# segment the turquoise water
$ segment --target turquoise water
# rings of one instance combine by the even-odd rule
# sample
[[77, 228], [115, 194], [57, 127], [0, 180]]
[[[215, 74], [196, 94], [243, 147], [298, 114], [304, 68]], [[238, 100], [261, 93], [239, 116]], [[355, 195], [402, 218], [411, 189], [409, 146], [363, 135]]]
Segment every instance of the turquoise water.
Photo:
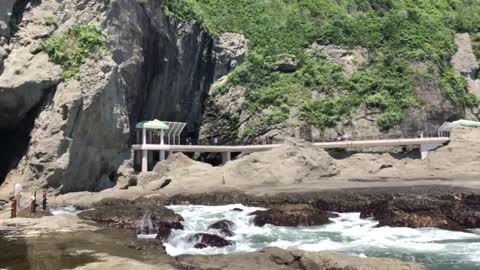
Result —
[[[170, 255], [190, 254], [223, 254], [241, 252], [249, 252], [270, 246], [300, 249], [310, 251], [332, 250], [361, 257], [380, 257], [397, 258], [402, 260], [421, 263], [431, 270], [449, 270], [453, 269], [472, 270], [480, 270], [480, 230], [475, 230], [471, 232], [455, 232], [437, 229], [418, 229], [381, 227], [376, 229], [377, 221], [360, 219], [360, 213], [341, 213], [340, 217], [332, 219], [333, 223], [322, 226], [292, 228], [272, 226], [257, 227], [252, 224], [252, 217], [247, 214], [260, 208], [252, 208], [239, 205], [229, 205], [227, 206], [171, 206], [170, 208], [184, 217], [185, 230], [175, 232], [166, 245], [167, 251]], [[195, 249], [187, 239], [190, 234], [197, 232], [205, 232], [208, 225], [222, 219], [233, 220], [236, 224], [234, 237], [227, 238], [235, 241], [237, 245], [224, 248]], [[235, 207], [244, 209], [243, 213], [231, 210]]]

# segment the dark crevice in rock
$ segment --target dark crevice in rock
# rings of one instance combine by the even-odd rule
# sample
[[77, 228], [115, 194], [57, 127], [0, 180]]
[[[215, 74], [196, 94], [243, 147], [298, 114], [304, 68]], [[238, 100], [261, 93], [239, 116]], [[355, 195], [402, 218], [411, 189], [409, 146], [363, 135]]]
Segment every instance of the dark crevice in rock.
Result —
[[160, 186], [160, 189], [162, 189], [169, 185], [172, 181], [172, 179], [166, 179], [164, 183]]
[[39, 4], [41, 0], [17, 0], [14, 6], [13, 7], [12, 13], [10, 17], [10, 21], [9, 24], [11, 35], [13, 36], [17, 30], [17, 26], [22, 20], [25, 9], [28, 3], [29, 3], [34, 6]]
[[475, 69], [471, 72], [470, 77], [473, 81], [474, 80], [480, 79], [480, 68], [476, 68], [478, 69]]
[[[214, 39], [200, 24], [191, 22], [182, 22], [175, 18], [166, 15], [160, 2], [151, 1], [143, 3], [139, 3], [132, 0], [121, 0], [113, 4], [108, 16], [107, 24], [110, 31], [123, 34], [117, 39], [110, 42], [109, 46], [112, 50], [114, 60], [120, 65], [125, 65], [120, 70], [125, 81], [127, 92], [127, 100], [130, 122], [130, 126], [134, 127], [138, 121], [156, 119], [171, 121], [186, 122], [187, 125], [182, 133], [182, 141], [189, 137], [193, 139], [198, 137], [204, 105], [210, 87], [213, 83], [215, 70], [214, 47]], [[136, 139], [135, 129], [131, 129], [129, 143], [134, 143]], [[139, 47], [142, 51], [130, 51], [135, 46]], [[124, 42], [122, 38], [133, 39], [130, 43]], [[126, 6], [129, 10], [128, 15], [124, 15]], [[133, 27], [127, 27], [123, 24], [127, 24]], [[132, 54], [139, 57], [132, 58]]]
[[150, 25], [147, 31], [153, 33], [145, 48], [145, 63], [147, 78], [145, 98], [139, 120], [156, 118], [168, 121], [186, 122], [187, 124], [184, 134], [194, 139], [198, 138], [204, 102], [208, 95], [208, 90], [213, 82], [214, 66], [212, 54], [213, 46], [213, 40], [201, 26], [194, 24], [191, 28], [192, 33], [185, 34], [188, 36], [166, 36], [165, 33], [155, 32], [155, 25]]
[[27, 113], [22, 121], [13, 127], [9, 128], [0, 129], [0, 184], [2, 183], [7, 175], [12, 169], [16, 168], [18, 164], [27, 151], [31, 139], [30, 134], [34, 126], [35, 120], [52, 99], [55, 92], [56, 86], [48, 90], [45, 90], [44, 94], [40, 102]]
[[201, 25], [194, 23], [190, 25], [182, 23], [173, 18], [167, 17], [159, 20], [158, 14], [152, 14], [151, 9], [144, 10], [148, 19], [145, 26], [144, 51], [145, 91], [138, 96], [142, 100], [137, 102], [142, 105], [138, 114], [137, 121], [156, 118], [168, 121], [178, 121], [187, 123], [184, 133], [193, 138], [197, 138], [199, 132], [204, 103], [208, 95], [208, 91], [213, 82], [215, 65], [213, 55], [214, 40]]

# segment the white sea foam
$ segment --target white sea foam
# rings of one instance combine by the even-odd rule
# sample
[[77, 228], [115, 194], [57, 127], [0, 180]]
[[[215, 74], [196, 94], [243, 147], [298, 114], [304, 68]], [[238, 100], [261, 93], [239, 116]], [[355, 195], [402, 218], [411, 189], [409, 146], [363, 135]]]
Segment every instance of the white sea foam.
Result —
[[66, 207], [50, 209], [49, 212], [53, 215], [55, 216], [60, 215], [77, 215], [82, 212], [87, 210], [79, 210], [72, 206], [68, 206]]
[[[423, 262], [431, 266], [442, 265], [466, 264], [468, 269], [480, 269], [480, 230], [475, 230], [470, 233], [449, 231], [431, 228], [420, 229], [404, 228], [377, 227], [378, 221], [367, 219], [361, 219], [359, 213], [339, 213], [339, 217], [331, 219], [332, 223], [322, 226], [288, 228], [269, 225], [262, 227], [257, 227], [253, 225], [251, 213], [262, 208], [247, 207], [238, 205], [214, 206], [168, 206], [184, 218], [184, 230], [175, 230], [165, 245], [167, 251], [170, 255], [191, 254], [222, 254], [254, 251], [265, 247], [274, 246], [289, 249], [300, 249], [310, 251], [333, 250], [362, 257], [394, 257], [406, 260]], [[226, 239], [235, 241], [236, 245], [223, 248], [215, 248], [195, 249], [192, 242], [187, 239], [193, 234], [204, 232], [219, 234], [217, 230], [208, 230], [208, 225], [223, 219], [230, 220], [235, 223], [234, 231], [235, 235]], [[240, 208], [244, 211], [233, 211], [234, 208]], [[434, 267], [430, 269], [449, 269]]]

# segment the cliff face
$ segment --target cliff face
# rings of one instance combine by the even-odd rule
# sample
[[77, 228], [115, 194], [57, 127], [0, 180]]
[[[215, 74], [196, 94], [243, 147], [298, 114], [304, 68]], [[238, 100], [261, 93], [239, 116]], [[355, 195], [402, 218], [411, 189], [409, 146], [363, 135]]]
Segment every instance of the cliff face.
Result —
[[[456, 35], [456, 56], [453, 33], [458, 30], [446, 25], [437, 25], [435, 36], [419, 26], [431, 28], [430, 23], [444, 23], [442, 19], [430, 22], [431, 12], [423, 10], [423, 21], [407, 16], [402, 3], [397, 11], [388, 7], [355, 7], [333, 2], [334, 9], [288, 1], [279, 1], [279, 5], [272, 6], [263, 1], [246, 3], [225, 2], [232, 14], [217, 12], [220, 7], [204, 1], [186, 1], [184, 8], [195, 2], [192, 13], [203, 14], [202, 23], [219, 36], [215, 39], [199, 24], [187, 16], [181, 20], [167, 14], [178, 12], [173, 4], [170, 10], [161, 5], [171, 1], [147, 0], [3, 0], [0, 5], [0, 184], [5, 179], [0, 191], [10, 191], [13, 183], [22, 182], [27, 186], [55, 188], [62, 192], [105, 189], [114, 186], [120, 173], [119, 166], [132, 157], [130, 146], [135, 140], [134, 126], [139, 120], [155, 119], [188, 122], [184, 135], [209, 142], [216, 138], [222, 143], [282, 142], [287, 136], [313, 140], [331, 139], [346, 134], [358, 138], [399, 137], [413, 137], [419, 131], [433, 134], [443, 122], [462, 118], [479, 119], [479, 106], [465, 106], [468, 97], [459, 77], [465, 77], [469, 92], [478, 96], [479, 75], [478, 63], [468, 34]], [[61, 66], [53, 64], [41, 44], [45, 39], [67, 32], [75, 26], [89, 24], [98, 25], [107, 40], [106, 50], [82, 64], [77, 77], [67, 80]], [[403, 35], [392, 34], [390, 26], [400, 21]], [[265, 13], [256, 22], [246, 15], [259, 10]], [[338, 17], [345, 21], [340, 26], [350, 31], [335, 28], [338, 24], [328, 20]], [[354, 39], [345, 34], [355, 29]], [[248, 33], [248, 37], [228, 31]], [[378, 21], [385, 26], [377, 30]], [[428, 41], [417, 44], [416, 39]], [[362, 24], [365, 28], [353, 27]], [[455, 67], [458, 73], [450, 72]]]
[[[166, 16], [158, 1], [141, 2], [133, 0], [98, 1], [79, 0], [58, 2], [53, 1], [32, 2], [27, 5], [17, 31], [8, 43], [9, 52], [5, 60], [5, 68], [0, 77], [0, 135], [5, 138], [0, 143], [2, 148], [0, 178], [9, 173], [2, 187], [6, 191], [16, 182], [23, 182], [27, 186], [59, 188], [61, 192], [80, 190], [99, 190], [113, 186], [116, 180], [116, 171], [120, 164], [131, 156], [130, 145], [134, 136], [133, 126], [137, 121], [156, 118], [173, 121], [184, 121], [189, 123], [187, 130], [194, 133], [199, 129], [202, 106], [215, 72], [213, 49], [215, 40], [197, 23], [183, 23]], [[82, 65], [78, 78], [66, 82], [62, 79], [60, 67], [49, 63], [47, 55], [38, 48], [41, 39], [65, 31], [69, 26], [90, 23], [100, 25], [108, 40], [108, 52]], [[59, 18], [55, 26], [47, 26], [44, 20], [48, 17]]]
[[[334, 140], [339, 137], [346, 134], [358, 140], [367, 139], [410, 137], [416, 137], [419, 132], [424, 132], [425, 136], [436, 136], [438, 128], [445, 122], [466, 118], [473, 120], [480, 120], [479, 107], [469, 108], [453, 102], [446, 96], [443, 88], [441, 70], [433, 63], [428, 61], [411, 63], [413, 92], [419, 104], [408, 109], [402, 123], [387, 130], [382, 130], [378, 125], [382, 110], [373, 106], [360, 106], [351, 112], [351, 120], [338, 120], [334, 128], [326, 128], [323, 132], [302, 120], [298, 108], [290, 106], [288, 116], [285, 120], [277, 124], [266, 125], [261, 122], [266, 116], [271, 115], [274, 110], [268, 109], [256, 114], [252, 113], [245, 109], [247, 105], [246, 93], [248, 89], [241, 85], [228, 88], [225, 92], [212, 94], [207, 101], [203, 124], [201, 128], [201, 138], [205, 143], [217, 138], [224, 143], [257, 143], [274, 142], [281, 143], [287, 138], [294, 137], [311, 141]], [[468, 92], [480, 98], [478, 72], [478, 61], [471, 51], [471, 46], [470, 42], [460, 43], [457, 53], [452, 61], [452, 66], [463, 75], [468, 83]], [[336, 63], [340, 65], [346, 77], [351, 76], [352, 71], [368, 64], [372, 60], [366, 51], [359, 48], [351, 50], [333, 46], [319, 46], [331, 62]], [[313, 92], [312, 97], [319, 100], [325, 96], [321, 93]], [[247, 136], [252, 127], [256, 127], [256, 133], [252, 136]], [[459, 38], [468, 34], [457, 35], [457, 42], [461, 42]], [[461, 68], [469, 63], [467, 68]], [[465, 54], [465, 50], [470, 53]]]

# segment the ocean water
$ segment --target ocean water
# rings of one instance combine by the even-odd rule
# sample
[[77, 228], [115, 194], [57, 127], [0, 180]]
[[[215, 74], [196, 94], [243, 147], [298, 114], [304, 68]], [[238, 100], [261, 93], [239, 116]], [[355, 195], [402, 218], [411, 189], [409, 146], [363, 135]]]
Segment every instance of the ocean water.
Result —
[[[421, 263], [431, 270], [450, 270], [454, 269], [471, 270], [480, 270], [480, 230], [473, 230], [469, 232], [456, 232], [431, 228], [417, 229], [406, 228], [376, 227], [378, 223], [374, 220], [360, 219], [360, 213], [339, 213], [339, 218], [333, 218], [331, 224], [320, 226], [291, 228], [268, 225], [261, 227], [254, 226], [252, 221], [253, 217], [247, 214], [263, 208], [246, 207], [242, 205], [212, 206], [168, 206], [184, 218], [184, 230], [175, 230], [166, 245], [166, 249], [169, 254], [174, 256], [184, 254], [223, 254], [254, 251], [267, 247], [273, 246], [288, 249], [298, 249], [312, 251], [332, 250], [347, 254], [363, 257], [386, 257]], [[214, 230], [207, 231], [208, 225], [225, 218], [236, 223], [233, 230], [236, 235], [226, 238], [237, 243], [233, 246], [218, 248], [195, 249], [188, 239], [192, 234], [200, 232], [219, 233]], [[234, 208], [242, 208], [242, 212], [233, 211]], [[144, 239], [155, 235], [142, 235]]]

